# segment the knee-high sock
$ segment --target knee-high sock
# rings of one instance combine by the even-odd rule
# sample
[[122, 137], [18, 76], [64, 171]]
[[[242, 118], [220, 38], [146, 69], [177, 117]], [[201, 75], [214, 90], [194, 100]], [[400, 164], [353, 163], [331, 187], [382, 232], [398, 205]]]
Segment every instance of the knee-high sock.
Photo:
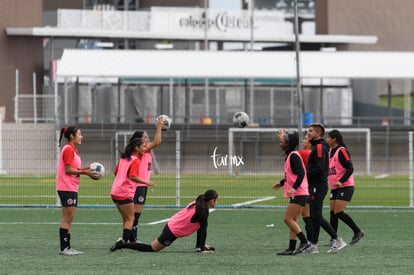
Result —
[[335, 212], [331, 211], [330, 212], [330, 223], [333, 229], [337, 232], [338, 228], [338, 216], [333, 213]]
[[151, 245], [146, 244], [142, 243], [127, 243], [125, 244], [124, 244], [123, 248], [126, 248], [136, 250], [143, 252], [156, 252], [152, 249]]
[[296, 249], [296, 245], [297, 241], [295, 240], [289, 240], [289, 249], [290, 251], [294, 251]]
[[132, 230], [128, 229], [125, 229], [124, 227], [123, 232], [123, 237], [122, 237], [125, 242], [128, 242], [130, 239], [132, 234]]
[[298, 232], [300, 233], [296, 234], [299, 239], [300, 239], [301, 243], [306, 243], [307, 241], [307, 240], [303, 232]]
[[342, 211], [342, 212], [337, 213], [336, 216], [353, 230], [354, 234], [359, 233], [361, 231], [359, 227], [356, 224], [351, 217]]
[[68, 232], [68, 229], [60, 228], [59, 227], [60, 243], [60, 250], [62, 251], [66, 248], [70, 248], [70, 236]]
[[305, 224], [306, 235], [308, 240], [311, 240], [312, 238], [313, 230], [312, 221], [310, 217], [303, 217], [303, 220]]
[[137, 236], [138, 224], [141, 213], [135, 212], [134, 215], [134, 220], [133, 224], [132, 233], [130, 241], [135, 241], [137, 240]]

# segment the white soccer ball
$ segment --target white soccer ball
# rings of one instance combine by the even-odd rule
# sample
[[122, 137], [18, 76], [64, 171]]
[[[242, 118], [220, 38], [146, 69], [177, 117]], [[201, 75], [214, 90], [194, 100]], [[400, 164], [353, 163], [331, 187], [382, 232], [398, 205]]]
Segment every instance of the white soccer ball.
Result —
[[233, 116], [233, 122], [234, 126], [235, 126], [239, 128], [243, 128], [247, 126], [249, 122], [249, 116], [244, 112], [236, 112]]
[[156, 119], [155, 123], [157, 126], [158, 121], [160, 120], [164, 120], [164, 124], [161, 129], [164, 131], [169, 129], [171, 126], [171, 122], [172, 122], [171, 118], [166, 115], [159, 115]]
[[90, 169], [96, 170], [94, 171], [97, 172], [99, 178], [100, 178], [104, 175], [105, 171], [105, 169], [103, 165], [101, 163], [97, 162], [94, 162], [89, 165]]

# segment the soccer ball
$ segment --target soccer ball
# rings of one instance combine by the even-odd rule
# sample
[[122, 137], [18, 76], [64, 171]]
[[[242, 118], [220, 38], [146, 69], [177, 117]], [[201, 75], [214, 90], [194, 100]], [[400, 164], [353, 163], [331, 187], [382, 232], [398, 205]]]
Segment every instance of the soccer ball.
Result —
[[97, 162], [92, 162], [94, 163], [91, 163], [89, 167], [94, 170], [98, 173], [98, 177], [100, 178], [104, 175], [105, 171], [105, 169], [103, 165], [101, 163]]
[[237, 128], [242, 128], [246, 127], [249, 122], [249, 116], [244, 112], [236, 112], [233, 116], [233, 122], [234, 126], [239, 127]]
[[164, 120], [164, 124], [161, 129], [164, 131], [168, 130], [170, 128], [172, 120], [171, 119], [171, 118], [166, 115], [160, 115], [156, 118], [155, 125], [157, 125], [158, 121], [162, 119]]

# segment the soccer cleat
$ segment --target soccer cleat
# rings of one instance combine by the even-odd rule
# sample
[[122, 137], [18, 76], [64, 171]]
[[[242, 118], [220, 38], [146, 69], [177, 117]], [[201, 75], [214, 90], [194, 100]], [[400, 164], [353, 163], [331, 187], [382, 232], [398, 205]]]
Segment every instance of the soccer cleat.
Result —
[[319, 250], [317, 245], [315, 244], [310, 244], [310, 246], [306, 249], [305, 250], [303, 253], [308, 254], [319, 254]]
[[291, 255], [295, 255], [295, 251], [294, 251], [287, 249], [281, 252], [278, 252], [277, 255], [283, 255], [281, 256]]
[[351, 239], [350, 245], [356, 244], [359, 240], [365, 236], [365, 232], [363, 231], [361, 231], [359, 232], [353, 236], [352, 241]]
[[305, 242], [307, 243], [301, 243], [300, 245], [294, 252], [295, 256], [296, 254], [300, 254], [302, 253], [311, 246], [310, 242]]
[[68, 248], [66, 248], [62, 251], [59, 252], [60, 255], [70, 256], [74, 256], [83, 254], [83, 252], [78, 251], [74, 249], [70, 248], [66, 247]]
[[125, 241], [121, 238], [119, 239], [118, 239], [115, 243], [110, 249], [111, 252], [115, 251], [119, 249], [122, 249], [124, 247]]
[[339, 238], [335, 240], [334, 241], [331, 247], [327, 252], [327, 253], [332, 254], [336, 253], [341, 250], [348, 245], [341, 239], [343, 238]]

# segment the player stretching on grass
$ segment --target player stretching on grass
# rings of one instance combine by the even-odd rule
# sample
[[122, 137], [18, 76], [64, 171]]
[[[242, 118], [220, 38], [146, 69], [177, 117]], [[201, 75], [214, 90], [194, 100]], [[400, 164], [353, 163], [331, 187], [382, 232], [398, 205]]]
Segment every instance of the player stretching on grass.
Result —
[[[301, 229], [298, 223], [299, 216], [308, 199], [309, 193], [305, 167], [301, 157], [297, 150], [299, 139], [297, 132], [289, 134], [284, 129], [278, 132], [280, 143], [279, 143], [281, 150], [285, 152], [286, 157], [284, 167], [285, 177], [280, 182], [273, 185], [273, 189], [277, 190], [282, 186], [284, 186], [284, 197], [289, 198], [289, 202], [285, 212], [284, 221], [290, 229], [290, 235], [289, 248], [277, 254], [278, 255], [294, 255], [299, 254], [309, 247], [308, 241]], [[296, 249], [297, 238], [300, 238], [300, 246]]]
[[329, 152], [329, 173], [328, 178], [331, 189], [330, 204], [330, 222], [333, 228], [337, 231], [338, 227], [338, 220], [341, 220], [353, 230], [354, 235], [350, 243], [352, 245], [358, 242], [365, 234], [356, 224], [351, 217], [344, 212], [349, 201], [351, 201], [354, 191], [354, 187], [353, 166], [349, 152], [345, 144], [344, 145], [342, 134], [337, 130], [333, 130], [328, 133], [327, 141], [331, 148]]
[[[146, 145], [146, 150], [143, 155], [141, 159], [140, 170], [139, 172], [140, 178], [146, 181], [150, 181], [151, 172], [152, 166], [152, 150], [161, 144], [161, 139], [162, 127], [164, 124], [164, 120], [160, 119], [157, 122], [157, 126], [155, 135], [153, 141], [150, 141], [148, 134], [144, 131], [136, 131], [131, 138], [130, 141], [137, 138], [142, 140]], [[143, 210], [146, 199], [148, 186], [143, 183], [137, 183], [135, 192], [134, 197], [134, 217], [132, 233], [130, 241], [133, 242], [137, 241], [138, 222]]]
[[78, 204], [78, 194], [80, 179], [80, 175], [85, 174], [94, 179], [98, 179], [98, 174], [93, 170], [88, 167], [84, 168], [81, 168], [81, 159], [76, 147], [81, 144], [83, 137], [81, 133], [81, 130], [74, 126], [69, 126], [71, 127], [62, 128], [60, 132], [59, 145], [60, 147], [63, 136], [67, 139], [67, 143], [63, 147], [60, 154], [58, 166], [56, 186], [56, 190], [61, 201], [62, 209], [62, 218], [59, 230], [60, 242], [60, 254], [70, 256], [83, 254], [84, 253], [70, 247], [71, 233], [70, 229]]
[[208, 190], [203, 194], [198, 196], [196, 200], [190, 203], [184, 208], [171, 217], [158, 238], [154, 240], [151, 244], [137, 243], [128, 243], [123, 240], [120, 240], [113, 245], [110, 250], [113, 251], [120, 249], [125, 248], [146, 252], [157, 252], [172, 244], [176, 239], [188, 236], [197, 231], [197, 236], [195, 252], [208, 253], [213, 253], [214, 248], [205, 244], [207, 235], [209, 209], [215, 207], [218, 197], [218, 193], [214, 190]]
[[146, 149], [145, 143], [140, 139], [132, 139], [125, 148], [115, 169], [115, 177], [111, 191], [111, 197], [122, 217], [123, 223], [123, 229], [122, 240], [126, 242], [131, 240], [134, 217], [134, 203], [133, 199], [137, 183], [142, 183], [152, 187], [156, 185], [150, 181], [145, 181], [140, 178], [140, 160]]

